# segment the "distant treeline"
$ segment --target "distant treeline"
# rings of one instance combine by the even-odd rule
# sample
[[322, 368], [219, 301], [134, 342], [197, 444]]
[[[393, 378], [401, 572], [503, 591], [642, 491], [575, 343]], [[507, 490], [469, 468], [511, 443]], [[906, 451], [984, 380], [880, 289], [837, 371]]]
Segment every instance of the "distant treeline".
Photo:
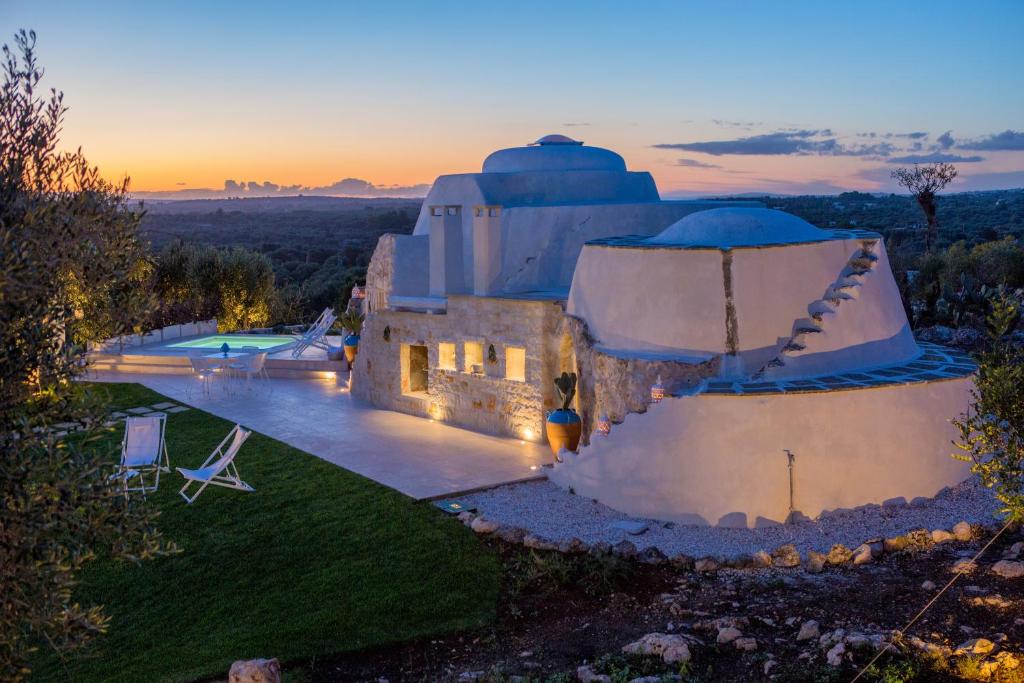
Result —
[[[166, 202], [150, 206], [142, 222], [142, 233], [152, 243], [159, 272], [180, 272], [185, 245], [198, 247], [187, 256], [196, 262], [191, 294], [167, 287], [161, 294], [168, 303], [161, 314], [171, 318], [210, 313], [213, 296], [195, 294], [204, 287], [195, 278], [211, 279], [216, 271], [226, 278], [233, 269], [249, 269], [244, 281], [259, 285], [261, 301], [247, 316], [237, 312], [232, 285], [222, 284], [218, 316], [230, 325], [270, 325], [310, 319], [326, 306], [345, 307], [352, 285], [362, 283], [378, 237], [385, 233], [411, 233], [422, 201], [418, 200], [297, 197]], [[755, 197], [769, 207], [791, 212], [822, 228], [856, 227], [880, 232], [885, 238], [893, 268], [904, 292], [905, 302], [915, 324], [958, 324], [974, 317], [960, 314], [947, 302], [985, 285], [1024, 286], [1024, 253], [1019, 242], [1024, 235], [1024, 189], [941, 195], [938, 199], [939, 232], [936, 250], [926, 258], [924, 251], [924, 217], [914, 200], [906, 195], [877, 195], [853, 192], [833, 196]], [[213, 270], [214, 253], [218, 254], [221, 271]]]
[[[331, 198], [279, 198], [270, 199], [214, 200], [162, 203], [148, 208], [140, 231], [152, 244], [160, 291], [162, 323], [215, 315], [225, 329], [308, 321], [326, 307], [345, 308], [353, 285], [365, 281], [366, 269], [379, 236], [385, 233], [411, 233], [421, 204], [418, 200], [335, 200]], [[245, 282], [255, 289], [249, 299], [242, 297], [237, 282]]]

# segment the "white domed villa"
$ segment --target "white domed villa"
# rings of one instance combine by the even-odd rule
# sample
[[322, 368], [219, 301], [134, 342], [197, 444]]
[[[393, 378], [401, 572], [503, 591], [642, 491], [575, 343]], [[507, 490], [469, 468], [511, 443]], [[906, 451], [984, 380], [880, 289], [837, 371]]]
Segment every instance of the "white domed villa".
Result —
[[914, 341], [880, 235], [862, 230], [825, 230], [755, 203], [662, 201], [649, 173], [628, 171], [621, 156], [555, 134], [533, 145], [497, 151], [486, 159], [481, 173], [439, 177], [428, 196], [413, 234], [382, 236], [370, 266], [367, 284], [368, 312], [351, 390], [376, 405], [502, 435], [543, 441], [547, 416], [560, 407], [553, 379], [563, 372], [577, 373], [576, 395], [570, 399], [582, 432], [578, 452], [563, 450], [548, 477], [557, 484], [629, 514], [677, 522], [729, 526], [761, 526], [827, 510], [932, 495], [967, 476], [965, 465], [949, 457], [954, 432], [949, 420], [967, 407], [974, 364], [960, 352]]

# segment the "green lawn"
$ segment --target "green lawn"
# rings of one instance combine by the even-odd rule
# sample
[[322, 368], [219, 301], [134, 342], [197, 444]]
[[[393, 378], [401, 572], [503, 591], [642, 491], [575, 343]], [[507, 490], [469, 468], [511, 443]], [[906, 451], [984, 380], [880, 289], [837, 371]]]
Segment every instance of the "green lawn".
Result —
[[[137, 565], [104, 561], [87, 573], [75, 597], [85, 604], [103, 604], [112, 618], [111, 631], [86, 653], [77, 655], [62, 665], [53, 659], [38, 663], [38, 680], [113, 681], [187, 681], [226, 673], [233, 659], [277, 656], [283, 663], [486, 624], [494, 618], [501, 568], [495, 555], [477, 542], [472, 532], [432, 507], [257, 433], [245, 443], [235, 461], [242, 477], [257, 490], [249, 493], [209, 487], [191, 507], [177, 495], [182, 481], [177, 473], [167, 476], [149, 503], [161, 507], [160, 529], [183, 548], [183, 554]], [[169, 416], [167, 438], [172, 466], [197, 467], [233, 425], [222, 419], [195, 409]], [[113, 409], [150, 405], [169, 399], [138, 385], [108, 384], [94, 386], [110, 394]], [[111, 436], [110, 457], [116, 461], [123, 426]]]

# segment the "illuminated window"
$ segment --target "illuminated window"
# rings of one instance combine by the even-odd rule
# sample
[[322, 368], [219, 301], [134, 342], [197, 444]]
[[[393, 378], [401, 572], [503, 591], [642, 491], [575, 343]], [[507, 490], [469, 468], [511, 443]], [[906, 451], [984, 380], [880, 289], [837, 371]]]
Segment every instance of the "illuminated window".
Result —
[[456, 347], [454, 343], [441, 342], [438, 347], [438, 367], [443, 370], [456, 370]]
[[410, 345], [402, 344], [402, 351], [401, 367], [402, 375], [402, 394], [417, 395], [425, 394], [428, 390], [428, 358], [427, 347], [420, 345]]
[[464, 342], [464, 371], [468, 373], [483, 374], [483, 347], [482, 343], [476, 342]]
[[505, 352], [505, 379], [515, 381], [525, 381], [525, 349], [518, 347], [506, 347]]

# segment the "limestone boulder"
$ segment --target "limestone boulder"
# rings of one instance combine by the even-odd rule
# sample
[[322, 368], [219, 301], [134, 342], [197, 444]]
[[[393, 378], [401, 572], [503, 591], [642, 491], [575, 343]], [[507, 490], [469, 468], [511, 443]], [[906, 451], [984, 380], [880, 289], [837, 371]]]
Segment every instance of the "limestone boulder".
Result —
[[1012, 560], [1001, 560], [992, 565], [992, 572], [1003, 578], [1010, 579], [1014, 579], [1024, 577], [1024, 562]]
[[498, 523], [481, 517], [477, 517], [471, 521], [471, 527], [473, 531], [479, 534], [491, 534], [497, 531], [499, 527]]
[[973, 530], [970, 524], [965, 521], [960, 521], [953, 527], [952, 532], [957, 541], [965, 542], [973, 539]]
[[853, 554], [848, 548], [841, 544], [835, 544], [830, 550], [826, 558], [829, 565], [837, 566], [846, 564], [852, 560]]
[[800, 566], [800, 555], [793, 544], [786, 544], [776, 549], [772, 554], [773, 565], [776, 567], [789, 568]]
[[738, 638], [742, 637], [742, 632], [738, 629], [734, 627], [724, 627], [719, 629], [716, 640], [717, 644], [727, 644], [732, 642]]
[[651, 633], [645, 635], [637, 641], [628, 644], [622, 648], [623, 653], [653, 656], [659, 657], [666, 663], [671, 664], [687, 662], [692, 658], [688, 642], [683, 636], [676, 634]]
[[815, 620], [808, 620], [802, 624], [796, 639], [800, 641], [808, 640], [812, 639], [817, 640], [820, 636], [820, 630], [818, 622]]
[[281, 670], [279, 660], [273, 657], [272, 659], [256, 659], [235, 661], [230, 668], [229, 672], [228, 683], [281, 683]]

